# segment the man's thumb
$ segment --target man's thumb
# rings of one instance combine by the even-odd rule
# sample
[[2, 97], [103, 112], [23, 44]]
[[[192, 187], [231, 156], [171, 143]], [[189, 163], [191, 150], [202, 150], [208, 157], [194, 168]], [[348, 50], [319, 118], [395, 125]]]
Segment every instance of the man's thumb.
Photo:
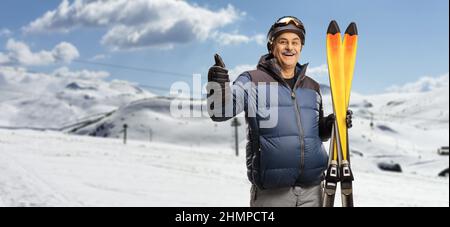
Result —
[[215, 61], [215, 65], [213, 66], [219, 66], [223, 68], [225, 68], [225, 65], [222, 59], [219, 54], [215, 54], [214, 57]]

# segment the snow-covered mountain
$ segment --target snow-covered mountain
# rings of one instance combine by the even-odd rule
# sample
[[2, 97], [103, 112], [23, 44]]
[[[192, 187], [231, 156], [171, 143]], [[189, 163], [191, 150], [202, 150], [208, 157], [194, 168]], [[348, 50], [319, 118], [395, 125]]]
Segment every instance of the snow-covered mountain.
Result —
[[[392, 92], [384, 94], [367, 96], [353, 93], [350, 107], [354, 112], [354, 126], [350, 131], [350, 142], [355, 160], [355, 164], [368, 171], [378, 171], [379, 163], [388, 163], [399, 164], [404, 172], [429, 176], [437, 176], [443, 169], [448, 168], [448, 157], [439, 156], [436, 152], [437, 148], [449, 145], [449, 103], [448, 86], [423, 92]], [[121, 138], [123, 134], [123, 125], [128, 124], [128, 138], [134, 140], [154, 141], [197, 146], [207, 146], [213, 144], [227, 147], [231, 147], [233, 143], [233, 130], [229, 122], [217, 123], [210, 121], [208, 117], [196, 118], [175, 118], [170, 113], [170, 106], [172, 99], [157, 97], [137, 101], [123, 106], [109, 116], [92, 124], [77, 128], [70, 132], [83, 135], [93, 135], [103, 137]], [[332, 113], [331, 96], [324, 94], [323, 99], [326, 113]], [[239, 127], [239, 142], [243, 151], [245, 143], [245, 127]], [[187, 104], [198, 110], [203, 103], [186, 100]]]
[[0, 126], [13, 127], [48, 128], [57, 128], [76, 122], [85, 117], [109, 112], [132, 101], [140, 99], [155, 96], [154, 95], [128, 82], [124, 81], [115, 80], [108, 82], [104, 79], [110, 75], [106, 72], [100, 71], [70, 71], [66, 68], [60, 68], [49, 74], [30, 72], [24, 69], [2, 66], [0, 69], [0, 110]]
[[324, 84], [320, 84], [320, 87], [321, 95], [329, 95], [331, 94], [331, 90], [329, 86]]
[[[213, 123], [201, 109], [205, 101], [177, 100], [192, 108], [191, 115], [200, 117], [174, 117], [170, 110], [173, 98], [158, 97], [128, 82], [114, 80], [108, 83], [105, 79], [109, 74], [105, 72], [79, 71], [72, 72], [65, 68], [59, 69], [50, 74], [34, 73], [11, 67], [0, 67], [0, 108], [0, 126], [23, 127], [61, 128], [70, 133], [102, 137], [119, 138], [123, 137], [123, 125], [128, 124], [128, 139], [135, 140], [153, 141], [192, 145], [220, 144], [232, 147], [234, 131], [229, 122]], [[352, 93], [350, 107], [355, 113], [354, 128], [350, 130], [350, 139], [354, 149], [365, 153], [372, 149], [375, 156], [381, 153], [396, 154], [401, 151], [418, 156], [428, 152], [433, 153], [440, 146], [448, 145], [449, 103], [448, 73], [434, 80], [429, 78], [399, 87], [391, 88], [387, 93], [376, 95], [364, 95]], [[331, 98], [326, 85], [322, 85], [325, 114], [332, 113]], [[239, 140], [241, 145], [245, 145], [245, 127], [241, 126], [239, 130]], [[244, 124], [242, 117], [240, 122]]]
[[[448, 157], [437, 155], [437, 149], [443, 146], [448, 146], [449, 142], [449, 93], [448, 74], [435, 79], [440, 83], [433, 82], [429, 79], [423, 79], [396, 89], [390, 89], [387, 93], [375, 95], [363, 95], [356, 93], [352, 93], [350, 104], [350, 108], [354, 113], [353, 128], [349, 130], [349, 136], [353, 159], [352, 164], [368, 171], [379, 171], [378, 163], [399, 164], [404, 172], [429, 176], [436, 176], [449, 165]], [[326, 112], [332, 112], [331, 97], [324, 95], [324, 107]], [[410, 87], [419, 88], [427, 87], [431, 89], [405, 89]], [[432, 86], [422, 85], [422, 83], [440, 85]]]
[[[234, 142], [234, 132], [230, 122], [217, 123], [210, 120], [206, 113], [202, 113], [202, 109], [205, 103], [201, 101], [183, 100], [175, 100], [190, 108], [192, 116], [200, 116], [198, 117], [188, 117], [174, 116], [171, 112], [171, 104], [174, 98], [158, 97], [154, 97], [135, 101], [121, 107], [108, 116], [92, 124], [81, 127], [68, 128], [68, 132], [81, 135], [88, 135], [100, 137], [123, 138], [123, 126], [127, 124], [127, 138], [134, 140], [153, 141], [175, 144], [193, 145], [200, 146], [216, 144], [231, 146]], [[245, 143], [245, 128], [241, 126], [238, 135], [241, 143]], [[241, 123], [244, 124], [244, 120], [240, 119]]]
[[[54, 169], [63, 168], [69, 174], [51, 173], [52, 187], [66, 192], [55, 198], [39, 183], [44, 194], [49, 193], [51, 205], [84, 202], [89, 205], [108, 205], [107, 195], [103, 200], [91, 200], [108, 190], [108, 195], [117, 196], [118, 190], [123, 192], [115, 204], [175, 205], [246, 205], [230, 198], [229, 203], [221, 203], [213, 199], [198, 203], [194, 200], [210, 194], [202, 187], [208, 187], [208, 182], [199, 179], [222, 176], [236, 184], [236, 188], [220, 186], [232, 191], [236, 197], [244, 200], [249, 195], [240, 193], [249, 186], [245, 179], [245, 161], [242, 154], [245, 147], [245, 125], [242, 118], [239, 133], [240, 158], [233, 159], [234, 130], [230, 122], [214, 123], [207, 117], [179, 117], [172, 115], [170, 109], [173, 101], [192, 107], [192, 116], [202, 116], [201, 109], [204, 101], [158, 97], [128, 82], [122, 81], [106, 81], [107, 73], [86, 71], [72, 72], [64, 68], [49, 74], [34, 73], [14, 68], [0, 67], [0, 126], [27, 128], [62, 128], [64, 133], [55, 132], [45, 139], [49, 132], [16, 131], [19, 135], [4, 129], [0, 138], [0, 160], [13, 160], [38, 172], [41, 177], [47, 177], [49, 172], [59, 172]], [[438, 83], [426, 80], [402, 87], [391, 88], [387, 93], [375, 95], [352, 94], [350, 106], [354, 113], [353, 128], [349, 130], [352, 161], [356, 179], [355, 186], [360, 204], [386, 206], [390, 205], [411, 206], [448, 204], [448, 178], [437, 177], [438, 173], [449, 166], [448, 156], [437, 155], [437, 148], [449, 145], [449, 89], [448, 76], [440, 78]], [[161, 193], [164, 188], [168, 189], [192, 175], [201, 187], [192, 186], [194, 196], [179, 204], [170, 198], [171, 193]], [[149, 181], [132, 185], [128, 178], [129, 174], [157, 179], [161, 187], [142, 191], [149, 203], [141, 202], [141, 196], [133, 194], [148, 187]], [[7, 185], [0, 190], [0, 203], [9, 189], [20, 187], [12, 183], [4, 184], [19, 171], [9, 161], [2, 161], [0, 167], [12, 171], [10, 175], [0, 178], [0, 185]], [[33, 149], [31, 154], [29, 146], [22, 142], [21, 136], [32, 144], [41, 143], [32, 139], [44, 140], [49, 144], [48, 150]], [[403, 173], [386, 173], [379, 169], [379, 164], [400, 164]], [[325, 114], [332, 113], [331, 96], [322, 85]], [[69, 173], [74, 171], [75, 165], [92, 170], [92, 179], [80, 171], [75, 179]], [[131, 148], [120, 147], [124, 124], [128, 124], [127, 135]], [[67, 180], [81, 190], [69, 190], [57, 182]], [[430, 193], [426, 190], [432, 190], [440, 193], [410, 200], [413, 195]], [[64, 152], [59, 149], [63, 143], [69, 143], [75, 147]], [[83, 198], [78, 201], [64, 199], [66, 195], [76, 196], [81, 194]], [[152, 172], [148, 175], [136, 170], [131, 173], [124, 166]], [[74, 136], [85, 135], [112, 138], [108, 140]], [[365, 193], [379, 193], [378, 201], [374, 201]], [[47, 167], [38, 163], [46, 163], [48, 154], [53, 164]], [[104, 163], [97, 168], [90, 168], [89, 163]], [[66, 168], [57, 162], [58, 157], [63, 157]], [[115, 172], [120, 175], [117, 180], [107, 172]], [[158, 200], [150, 195], [155, 193], [164, 197]], [[375, 187], [391, 188], [378, 192]], [[84, 186], [79, 185], [78, 178], [85, 182]], [[392, 194], [389, 198], [383, 197], [388, 191]], [[181, 163], [186, 163], [178, 169], [173, 169]], [[221, 170], [210, 167], [211, 162]], [[132, 152], [125, 156], [119, 154], [123, 152]], [[121, 186], [126, 182], [132, 186], [128, 187]], [[26, 158], [40, 161], [36, 164]], [[234, 171], [231, 177], [228, 166]], [[30, 175], [31, 182], [38, 182]], [[406, 188], [418, 189], [405, 192]], [[84, 194], [88, 190], [98, 191]], [[99, 183], [92, 183], [104, 177]], [[202, 171], [210, 171], [204, 176]], [[19, 205], [14, 202], [5, 204]], [[158, 174], [168, 178], [159, 178]]]

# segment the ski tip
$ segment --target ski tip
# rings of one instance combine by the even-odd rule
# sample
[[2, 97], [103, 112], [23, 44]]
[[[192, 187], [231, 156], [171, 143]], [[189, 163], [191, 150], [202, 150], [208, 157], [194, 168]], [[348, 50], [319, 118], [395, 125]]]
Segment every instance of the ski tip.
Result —
[[353, 23], [350, 23], [345, 32], [345, 34], [354, 35], [358, 35], [358, 33], [356, 23], [352, 22]]
[[327, 34], [331, 34], [333, 35], [341, 32], [340, 31], [340, 30], [338, 25], [336, 21], [334, 20], [332, 20], [329, 25], [328, 27]]

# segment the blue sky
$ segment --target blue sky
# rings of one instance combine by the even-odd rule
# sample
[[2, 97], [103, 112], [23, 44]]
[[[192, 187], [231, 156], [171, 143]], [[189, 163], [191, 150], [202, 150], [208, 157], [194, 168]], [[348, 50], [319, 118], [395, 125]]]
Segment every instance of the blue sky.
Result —
[[[449, 3], [445, 0], [384, 0], [372, 1], [350, 0], [342, 1], [296, 0], [286, 1], [190, 0], [179, 6], [178, 3], [159, 6], [147, 12], [141, 7], [132, 7], [125, 13], [111, 4], [102, 6], [102, 10], [112, 8], [115, 13], [106, 13], [94, 10], [87, 17], [77, 17], [68, 12], [64, 15], [33, 25], [30, 24], [39, 18], [43, 18], [47, 11], [57, 10], [62, 1], [58, 0], [38, 1], [12, 0], [2, 0], [0, 10], [0, 53], [8, 54], [6, 45], [9, 39], [28, 45], [32, 52], [50, 51], [61, 42], [68, 42], [77, 49], [78, 55], [70, 55], [69, 61], [63, 62], [49, 60], [46, 64], [30, 64], [25, 66], [30, 70], [42, 72], [49, 72], [64, 65], [73, 70], [83, 69], [108, 71], [111, 75], [109, 79], [121, 79], [158, 87], [169, 87], [174, 82], [180, 80], [190, 81], [191, 73], [200, 73], [204, 78], [216, 52], [221, 54], [227, 66], [232, 69], [242, 65], [256, 65], [260, 56], [266, 53], [266, 48], [263, 42], [268, 29], [277, 18], [284, 15], [294, 15], [301, 19], [307, 28], [306, 44], [302, 53], [301, 63], [310, 62], [310, 67], [318, 69], [326, 63], [325, 46], [325, 31], [330, 20], [335, 19], [340, 24], [342, 31], [352, 20], [357, 23], [360, 35], [353, 87], [355, 91], [365, 94], [378, 93], [393, 85], [399, 85], [415, 81], [424, 76], [439, 76], [448, 72], [449, 52]], [[170, 21], [178, 23], [168, 32], [142, 34], [134, 44], [129, 42], [132, 32], [139, 34], [145, 27], [151, 31], [160, 25], [154, 25], [155, 20], [157, 23]], [[86, 61], [149, 69], [137, 70], [82, 63]], [[328, 79], [325, 73], [312, 75], [321, 82], [328, 85]], [[150, 70], [167, 71], [183, 75], [156, 73]], [[228, 37], [234, 37], [234, 43], [224, 44]], [[212, 16], [217, 12], [222, 12], [221, 16]], [[69, 7], [73, 5], [73, 1], [68, 1]], [[158, 19], [157, 15], [166, 15]], [[13, 64], [20, 65], [21, 61]]]

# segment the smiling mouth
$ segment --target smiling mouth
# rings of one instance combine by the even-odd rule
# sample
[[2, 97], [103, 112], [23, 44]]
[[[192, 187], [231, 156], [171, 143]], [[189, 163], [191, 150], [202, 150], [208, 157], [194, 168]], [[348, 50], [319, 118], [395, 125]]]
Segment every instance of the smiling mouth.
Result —
[[296, 55], [293, 53], [282, 53], [283, 56], [292, 57]]

